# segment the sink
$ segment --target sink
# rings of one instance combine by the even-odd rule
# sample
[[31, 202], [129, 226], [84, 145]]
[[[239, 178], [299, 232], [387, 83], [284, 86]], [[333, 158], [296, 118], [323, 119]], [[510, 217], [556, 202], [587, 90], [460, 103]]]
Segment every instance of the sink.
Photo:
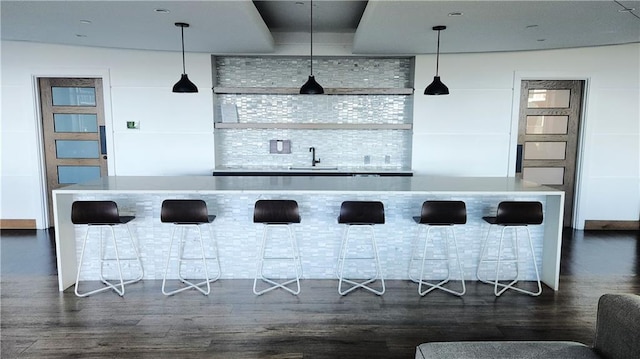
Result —
[[338, 168], [337, 167], [323, 166], [292, 166], [288, 168], [290, 169], [289, 170], [311, 171], [318, 170], [338, 170]]

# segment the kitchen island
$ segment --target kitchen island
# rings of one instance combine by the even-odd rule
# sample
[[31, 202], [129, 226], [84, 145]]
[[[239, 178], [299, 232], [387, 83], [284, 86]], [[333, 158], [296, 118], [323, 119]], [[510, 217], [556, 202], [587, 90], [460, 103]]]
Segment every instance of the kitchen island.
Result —
[[[385, 205], [386, 223], [375, 227], [384, 275], [385, 279], [408, 279], [408, 266], [412, 245], [417, 229], [412, 217], [419, 216], [422, 203], [426, 200], [462, 200], [467, 204], [468, 219], [467, 224], [455, 227], [466, 280], [476, 280], [476, 269], [480, 250], [487, 228], [481, 217], [495, 214], [498, 203], [505, 200], [538, 201], [543, 202], [545, 219], [543, 225], [530, 227], [542, 281], [553, 290], [558, 290], [564, 192], [514, 178], [466, 177], [438, 177], [424, 176], [388, 177], [248, 176], [211, 176], [155, 177], [105, 177], [96, 181], [68, 186], [53, 191], [59, 290], [63, 290], [75, 284], [79, 252], [85, 228], [73, 225], [70, 220], [71, 206], [74, 200], [112, 200], [118, 203], [121, 215], [136, 215], [131, 225], [139, 246], [145, 269], [145, 279], [162, 279], [172, 227], [159, 221], [162, 200], [175, 198], [204, 199], [211, 214], [218, 215], [212, 227], [218, 243], [223, 278], [253, 278], [255, 271], [255, 258], [262, 227], [252, 222], [253, 206], [257, 199], [292, 199], [298, 201], [302, 221], [294, 227], [300, 250], [303, 269], [303, 278], [334, 279], [336, 262], [343, 227], [336, 222], [341, 202], [347, 200], [381, 200]], [[533, 266], [524, 265], [521, 280], [532, 280], [534, 271]], [[96, 278], [90, 268], [85, 279]]]

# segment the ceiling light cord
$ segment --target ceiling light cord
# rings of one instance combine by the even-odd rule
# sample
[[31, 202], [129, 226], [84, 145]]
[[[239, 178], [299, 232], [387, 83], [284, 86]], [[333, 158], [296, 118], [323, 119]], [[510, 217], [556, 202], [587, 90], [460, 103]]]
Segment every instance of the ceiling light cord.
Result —
[[307, 81], [300, 89], [300, 94], [323, 94], [324, 90], [322, 86], [315, 80], [313, 73], [313, 0], [310, 0], [310, 62], [310, 74]]
[[182, 50], [182, 54], [183, 74], [186, 74], [185, 60], [184, 41], [184, 26], [181, 26], [181, 38]]
[[310, 3], [311, 8], [310, 11], [310, 75], [313, 76], [313, 0], [311, 0]]
[[439, 76], [439, 57], [440, 39], [440, 30], [438, 30], [437, 43], [437, 49], [436, 66], [436, 76]]

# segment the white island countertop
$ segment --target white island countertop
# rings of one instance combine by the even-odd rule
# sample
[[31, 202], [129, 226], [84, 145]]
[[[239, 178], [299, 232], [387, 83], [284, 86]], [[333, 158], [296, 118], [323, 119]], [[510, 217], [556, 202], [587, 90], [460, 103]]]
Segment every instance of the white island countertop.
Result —
[[332, 193], [346, 193], [350, 192], [363, 193], [439, 193], [444, 192], [452, 194], [489, 194], [536, 193], [542, 195], [550, 195], [562, 193], [562, 191], [511, 177], [449, 177], [427, 176], [387, 177], [328, 177], [306, 176], [210, 176], [110, 176], [95, 181], [73, 185], [54, 190], [54, 193], [83, 193], [101, 191], [128, 193], [145, 193], [160, 192], [164, 193], [225, 192], [270, 192], [303, 193], [315, 192]]

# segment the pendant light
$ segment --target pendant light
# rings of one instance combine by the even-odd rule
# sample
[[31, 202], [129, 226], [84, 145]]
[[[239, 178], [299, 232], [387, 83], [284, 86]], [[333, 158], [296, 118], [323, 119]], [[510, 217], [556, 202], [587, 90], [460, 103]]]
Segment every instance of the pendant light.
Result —
[[432, 83], [428, 85], [424, 92], [425, 95], [449, 95], [449, 90], [446, 85], [442, 83], [438, 74], [439, 66], [439, 58], [440, 36], [440, 31], [445, 30], [447, 26], [439, 25], [440, 26], [435, 26], [431, 29], [438, 32], [437, 48], [436, 65], [436, 74]]
[[186, 73], [185, 68], [184, 41], [184, 28], [191, 26], [187, 23], [178, 22], [174, 25], [181, 28], [182, 40], [182, 57], [183, 71], [180, 79], [173, 87], [172, 92], [177, 93], [197, 93], [198, 89], [196, 85], [190, 81]]
[[311, 38], [310, 47], [310, 75], [307, 81], [300, 89], [300, 94], [323, 94], [324, 90], [322, 86], [316, 82], [313, 73], [313, 1], [311, 0], [310, 3], [310, 40]]

